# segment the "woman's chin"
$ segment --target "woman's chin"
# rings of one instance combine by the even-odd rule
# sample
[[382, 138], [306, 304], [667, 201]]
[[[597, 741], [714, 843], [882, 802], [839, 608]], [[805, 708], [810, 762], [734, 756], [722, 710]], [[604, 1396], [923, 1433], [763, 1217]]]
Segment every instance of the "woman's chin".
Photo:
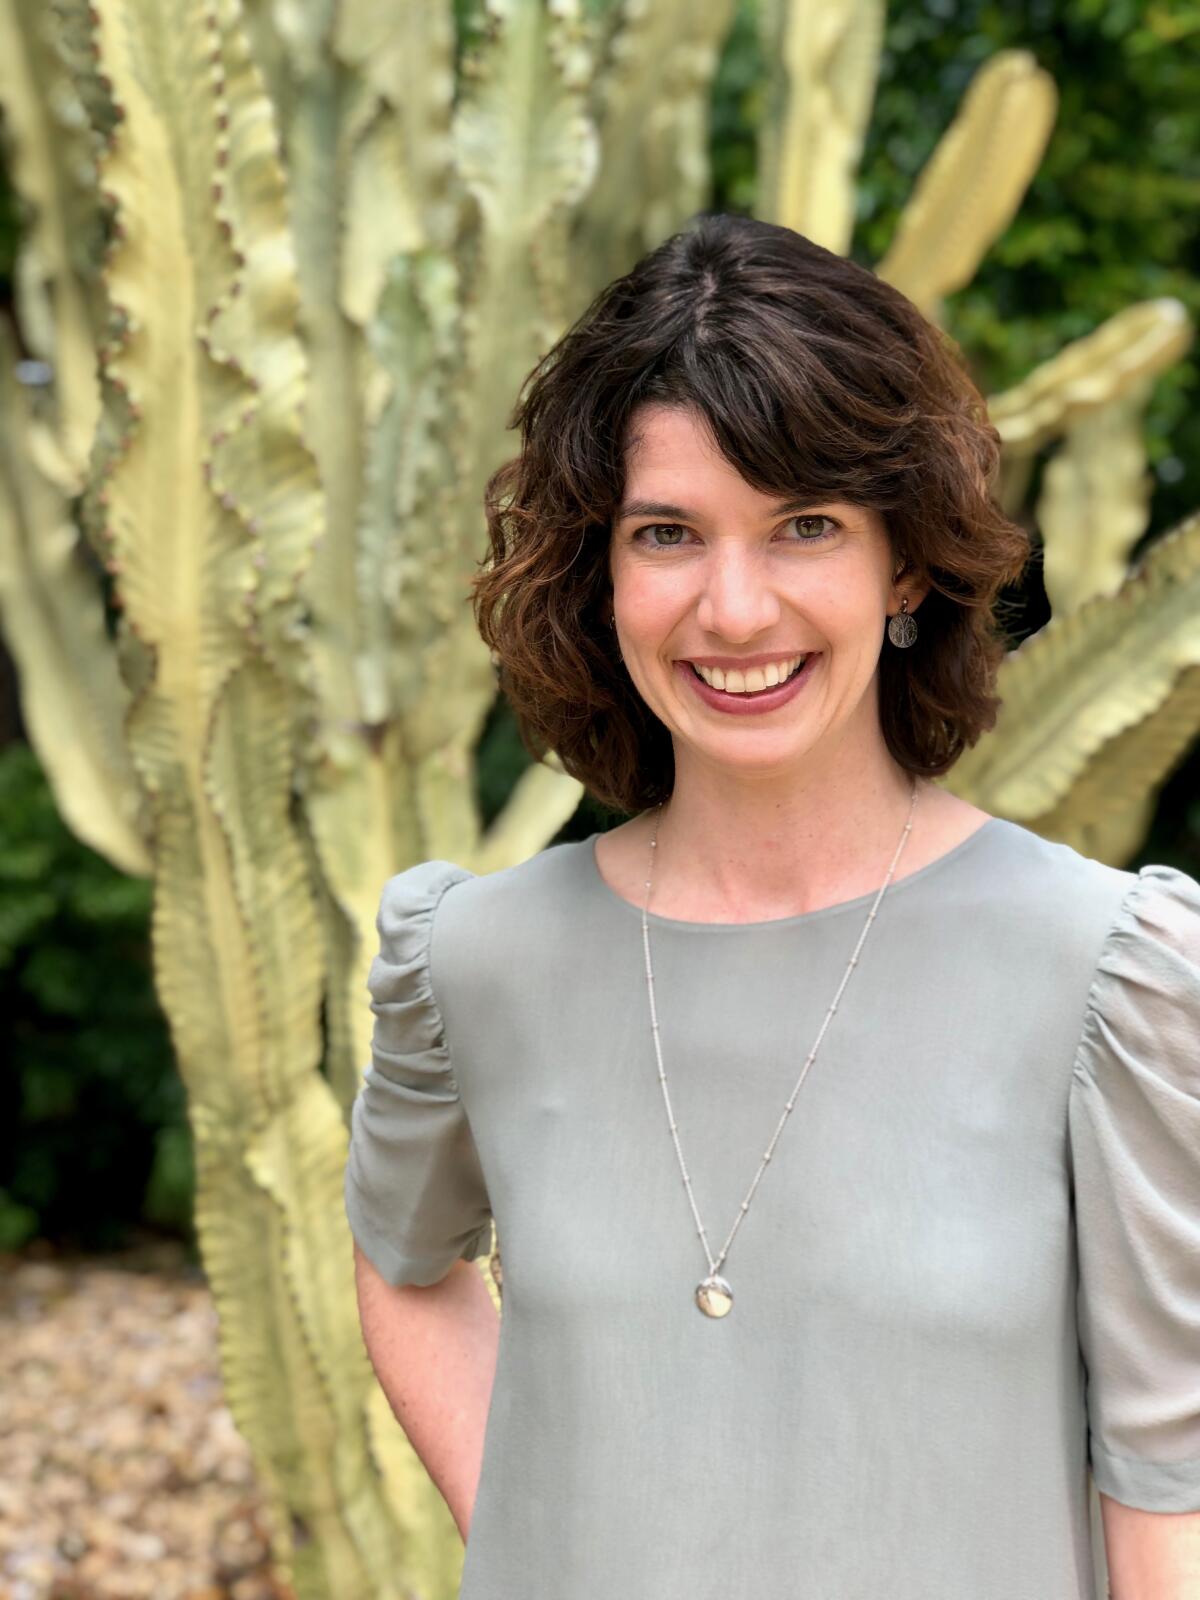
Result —
[[668, 724], [676, 754], [676, 771], [689, 764], [722, 771], [733, 777], [761, 778], [795, 772], [809, 760], [821, 739], [821, 730], [807, 726], [788, 729], [742, 728], [728, 732], [716, 732], [686, 719]]

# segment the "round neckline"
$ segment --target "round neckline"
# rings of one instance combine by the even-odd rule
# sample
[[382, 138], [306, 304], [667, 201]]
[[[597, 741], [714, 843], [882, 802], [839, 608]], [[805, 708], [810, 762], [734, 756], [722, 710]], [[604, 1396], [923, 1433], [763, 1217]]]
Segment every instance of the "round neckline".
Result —
[[[879, 892], [877, 888], [862, 895], [827, 906], [781, 918], [736, 923], [724, 922], [691, 921], [663, 916], [653, 911], [647, 913], [648, 924], [689, 931], [714, 932], [760, 930], [777, 930], [799, 926], [868, 906]], [[1004, 819], [990, 816], [971, 833], [938, 857], [890, 884], [885, 899], [927, 878], [968, 851], [984, 835], [994, 830]], [[612, 888], [601, 873], [595, 850], [599, 832], [594, 832], [580, 843], [589, 879], [600, 897], [622, 908], [640, 922], [643, 910]]]

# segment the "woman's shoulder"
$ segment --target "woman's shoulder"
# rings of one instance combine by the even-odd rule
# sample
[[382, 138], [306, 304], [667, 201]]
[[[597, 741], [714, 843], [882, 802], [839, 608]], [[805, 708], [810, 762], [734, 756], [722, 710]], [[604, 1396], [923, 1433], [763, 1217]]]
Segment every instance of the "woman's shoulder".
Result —
[[517, 864], [488, 871], [477, 871], [446, 860], [424, 862], [393, 879], [402, 900], [424, 902], [432, 895], [437, 898], [437, 938], [444, 947], [464, 945], [469, 948], [484, 941], [493, 950], [499, 945], [515, 949], [531, 934], [566, 918], [581, 888], [581, 851], [588, 848], [588, 841], [574, 841], [546, 847]]
[[564, 942], [562, 931], [580, 886], [580, 844], [549, 846], [518, 864], [483, 872], [448, 859], [433, 858], [412, 864], [389, 877], [381, 890], [376, 921], [378, 947], [370, 982], [414, 985], [426, 1001], [451, 999], [463, 985], [475, 996], [492, 987], [510, 984], [514, 971], [540, 968], [547, 948]]
[[1120, 867], [1104, 862], [1065, 842], [1048, 838], [1009, 819], [994, 817], [989, 825], [991, 848], [986, 856], [988, 901], [1020, 921], [1047, 931], [1065, 941], [1075, 938], [1092, 947], [1098, 962], [1113, 939], [1128, 938], [1157, 915], [1186, 921], [1200, 904], [1200, 885], [1183, 870], [1158, 862], [1136, 868]]
[[1124, 895], [1137, 874], [1090, 856], [1070, 843], [1050, 838], [1010, 819], [994, 815], [988, 825], [991, 849], [987, 857], [991, 892], [999, 898], [1037, 911], [1042, 916], [1069, 915], [1088, 906], [1115, 905]]

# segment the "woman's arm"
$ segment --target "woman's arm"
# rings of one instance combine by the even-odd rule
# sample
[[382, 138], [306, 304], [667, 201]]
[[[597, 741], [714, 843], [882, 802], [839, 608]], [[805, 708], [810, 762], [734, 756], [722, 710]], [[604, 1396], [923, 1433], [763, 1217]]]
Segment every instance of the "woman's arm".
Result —
[[450, 1509], [463, 1540], [467, 1541], [480, 1473], [486, 1424], [498, 1354], [500, 1319], [481, 1271], [469, 1261], [457, 1260], [441, 1282], [428, 1286], [388, 1284], [355, 1244], [356, 1281], [360, 1321], [368, 1355], [393, 1412]]
[[1200, 1600], [1200, 1511], [1178, 1513], [1152, 1512], [1127, 1506], [1100, 1491], [1111, 1600]]

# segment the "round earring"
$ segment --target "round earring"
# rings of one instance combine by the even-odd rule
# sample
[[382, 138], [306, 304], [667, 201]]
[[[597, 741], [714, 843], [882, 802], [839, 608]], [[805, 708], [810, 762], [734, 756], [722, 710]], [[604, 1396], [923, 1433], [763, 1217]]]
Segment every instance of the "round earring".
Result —
[[908, 648], [915, 642], [918, 632], [918, 625], [915, 617], [907, 613], [908, 599], [903, 597], [900, 612], [889, 617], [887, 628], [887, 635], [892, 644], [898, 648]]

